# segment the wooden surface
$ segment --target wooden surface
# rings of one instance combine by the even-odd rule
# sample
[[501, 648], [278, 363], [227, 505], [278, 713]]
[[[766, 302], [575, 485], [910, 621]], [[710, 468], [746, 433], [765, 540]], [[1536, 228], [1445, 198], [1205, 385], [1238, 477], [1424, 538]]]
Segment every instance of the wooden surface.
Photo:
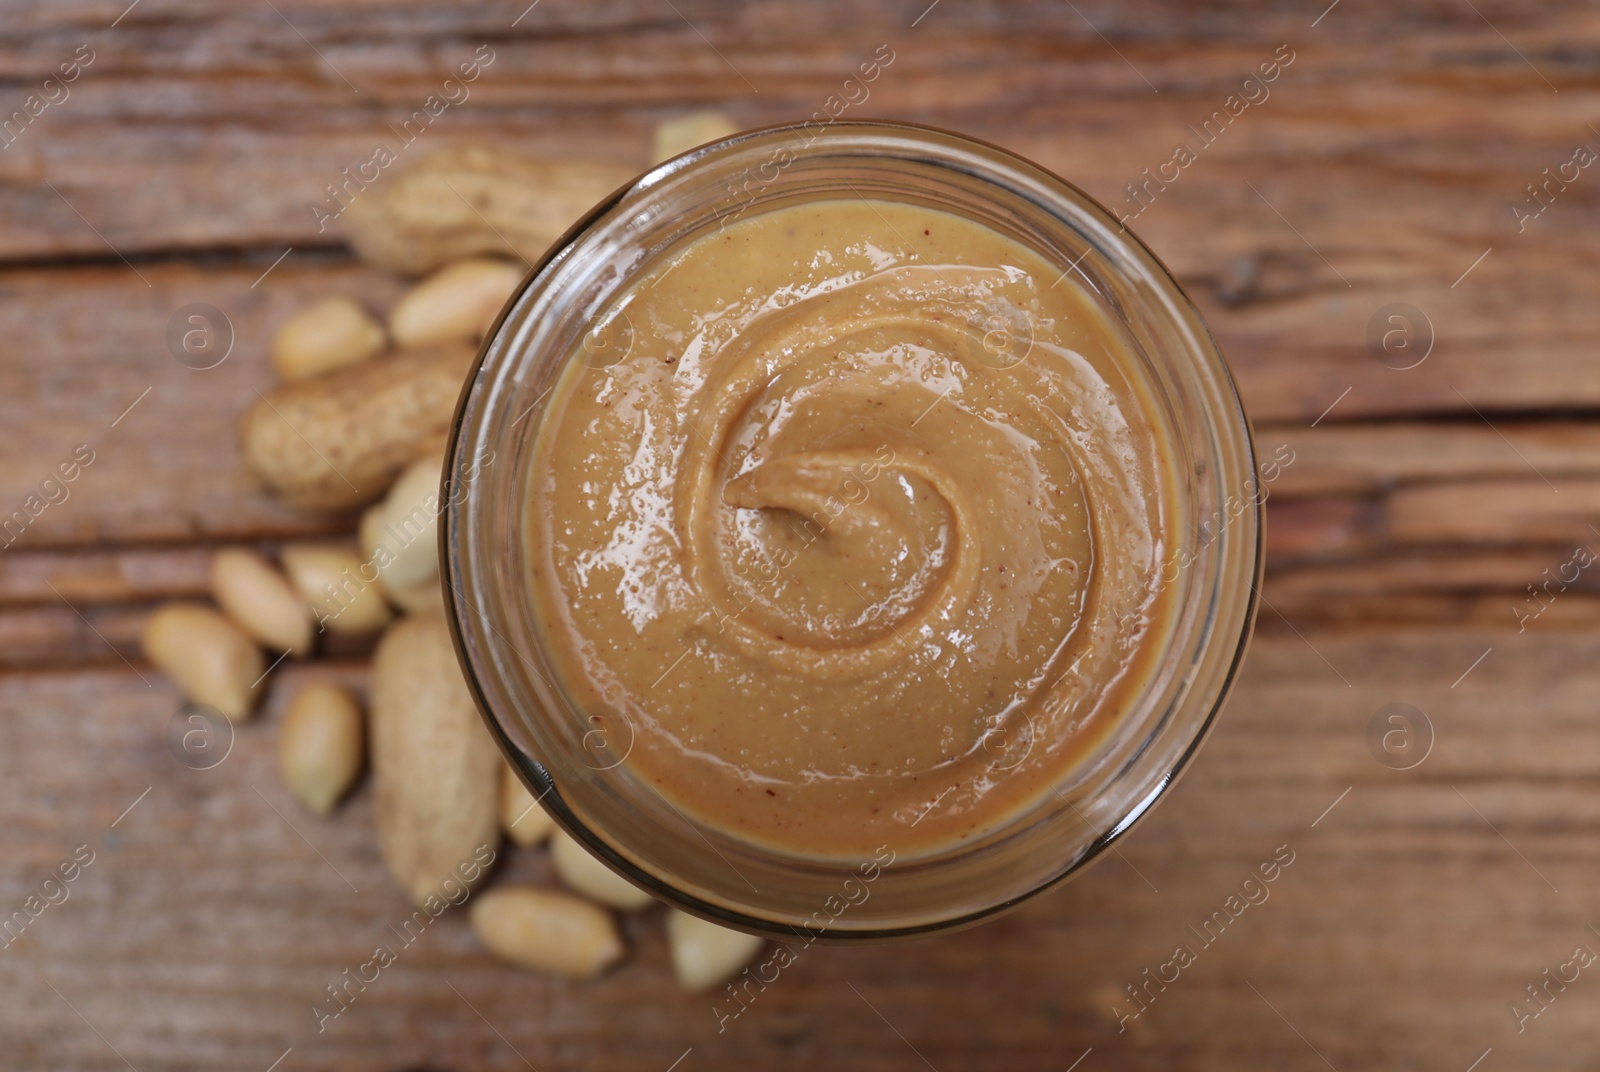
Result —
[[[1586, 970], [1520, 1032], [1507, 1006], [1584, 944], [1600, 953], [1596, 896], [1600, 567], [1538, 600], [1530, 591], [1600, 536], [1600, 373], [1595, 364], [1600, 168], [1585, 169], [1520, 231], [1511, 208], [1582, 144], [1600, 148], [1600, 13], [1581, 6], [1464, 0], [1193, 4], [1091, 0], [713, 3], [675, 0], [375, 4], [344, 0], [0, 3], [0, 117], [86, 44], [96, 58], [0, 157], [0, 513], [19, 507], [45, 474], [87, 442], [96, 460], [0, 557], [0, 913], [12, 912], [81, 844], [96, 860], [0, 959], [0, 1069], [288, 1069], [739, 1068], [1141, 1068], [1588, 1068], [1600, 1055], [1600, 966]], [[460, 916], [446, 916], [321, 1034], [310, 1006], [407, 913], [378, 861], [365, 794], [330, 821], [296, 809], [272, 769], [275, 709], [298, 680], [363, 676], [361, 644], [275, 678], [273, 701], [214, 771], [180, 768], [161, 742], [178, 696], [136, 658], [138, 625], [158, 600], [201, 592], [211, 549], [350, 532], [351, 519], [298, 515], [272, 502], [240, 468], [236, 415], [273, 381], [264, 351], [274, 325], [313, 295], [341, 291], [383, 308], [401, 284], [355, 262], [306, 208], [483, 43], [496, 60], [426, 135], [427, 147], [488, 140], [554, 156], [644, 165], [654, 123], [708, 105], [752, 126], [808, 116], [884, 43], [896, 56], [855, 114], [911, 119], [973, 133], [1032, 157], [1125, 212], [1127, 184], [1161, 162], [1284, 44], [1295, 60], [1131, 225], [1182, 279], [1230, 355], [1264, 453], [1294, 451], [1269, 501], [1268, 605], [1238, 693], [1192, 772], [1151, 819], [1077, 882], [979, 930], [895, 947], [811, 950], [721, 1034], [709, 1002], [671, 986], [658, 919], [630, 922], [633, 960], [598, 984], [553, 983], [496, 965], [475, 947]], [[1294, 864], [1135, 1020], [1128, 995], [1281, 844]], [[192, 301], [224, 311], [236, 344], [217, 369], [186, 369], [167, 352], [168, 319]], [[1435, 339], [1426, 361], [1403, 372], [1379, 363], [1366, 338], [1374, 314], [1399, 301], [1425, 312]], [[1420, 708], [1436, 736], [1426, 761], [1397, 772], [1368, 749], [1368, 723], [1390, 702]], [[512, 856], [509, 876], [543, 877], [541, 859]]]

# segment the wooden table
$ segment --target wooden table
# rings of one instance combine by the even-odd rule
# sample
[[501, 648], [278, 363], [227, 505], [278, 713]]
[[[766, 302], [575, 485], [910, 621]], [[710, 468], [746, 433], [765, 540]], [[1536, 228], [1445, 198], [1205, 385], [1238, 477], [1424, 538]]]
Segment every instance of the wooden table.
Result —
[[[1170, 0], [791, 2], [497, 0], [470, 5], [309, 0], [204, 4], [189, 0], [0, 3], [0, 116], [75, 57], [88, 66], [0, 152], [0, 511], [9, 511], [82, 443], [95, 461], [0, 557], [0, 911], [16, 910], [81, 845], [94, 861], [0, 958], [0, 1068], [13, 1069], [494, 1069], [843, 1068], [895, 1069], [1580, 1068], [1600, 1057], [1600, 963], [1571, 972], [1576, 948], [1600, 951], [1597, 700], [1600, 696], [1600, 568], [1532, 592], [1600, 535], [1600, 373], [1595, 367], [1599, 169], [1572, 166], [1533, 201], [1527, 189], [1600, 142], [1600, 12], [1503, 0], [1181, 3]], [[326, 822], [296, 809], [273, 770], [272, 725], [285, 693], [308, 678], [362, 679], [361, 647], [278, 674], [269, 708], [213, 771], [180, 768], [162, 744], [178, 695], [137, 658], [137, 629], [157, 600], [200, 593], [212, 549], [350, 531], [349, 519], [300, 516], [272, 502], [240, 467], [235, 417], [272, 380], [264, 349], [275, 323], [316, 294], [347, 292], [382, 308], [399, 284], [356, 262], [306, 207], [482, 44], [496, 56], [465, 101], [427, 132], [431, 146], [490, 140], [551, 156], [644, 164], [654, 123], [706, 105], [753, 125], [811, 115], [883, 44], [895, 57], [855, 114], [905, 118], [973, 133], [1037, 159], [1125, 213], [1139, 210], [1126, 189], [1190, 144], [1196, 159], [1150, 189], [1135, 228], [1185, 282], [1229, 353], [1266, 452], [1284, 443], [1296, 458], [1273, 486], [1267, 604], [1239, 691], [1192, 772], [1145, 825], [1078, 881], [989, 927], [907, 945], [811, 950], [721, 1034], [709, 1001], [672, 987], [658, 919], [632, 921], [633, 960], [598, 984], [557, 983], [500, 966], [477, 949], [459, 914], [443, 918], [320, 1034], [311, 1007], [408, 912], [377, 858], [366, 795]], [[209, 372], [175, 362], [165, 338], [175, 311], [197, 301], [222, 309], [235, 332], [231, 356]], [[1411, 704], [1431, 725], [1432, 751], [1410, 770], [1369, 747], [1369, 725], [1389, 703]], [[1294, 862], [1208, 946], [1195, 931], [1275, 851]], [[1198, 131], [1233, 95], [1246, 102], [1208, 145]], [[1180, 944], [1194, 955], [1175, 982], [1148, 983], [1170, 960]], [[1266, 86], [1243, 81], [1275, 56], [1293, 58]], [[511, 862], [512, 877], [544, 877], [532, 856]]]

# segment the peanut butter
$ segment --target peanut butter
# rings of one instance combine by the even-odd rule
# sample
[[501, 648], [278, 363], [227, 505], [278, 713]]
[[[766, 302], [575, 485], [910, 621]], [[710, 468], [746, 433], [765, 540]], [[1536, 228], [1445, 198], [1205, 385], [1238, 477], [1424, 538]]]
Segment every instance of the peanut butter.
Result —
[[819, 858], [855, 857], [887, 842], [902, 854], [937, 851], [996, 828], [1072, 781], [1155, 671], [1174, 601], [1160, 565], [1172, 550], [1176, 489], [1145, 369], [1079, 279], [1016, 240], [981, 223], [911, 203], [826, 198], [751, 215], [673, 250], [596, 318], [613, 349], [577, 352], [551, 391], [539, 425], [526, 526], [534, 603], [562, 688], [599, 724], [628, 739], [625, 763], [683, 812], [750, 841]]

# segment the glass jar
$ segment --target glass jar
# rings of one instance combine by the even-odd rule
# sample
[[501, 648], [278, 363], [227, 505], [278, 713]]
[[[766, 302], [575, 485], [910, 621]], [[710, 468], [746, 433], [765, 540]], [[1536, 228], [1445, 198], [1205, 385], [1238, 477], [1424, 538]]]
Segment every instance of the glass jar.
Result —
[[[470, 486], [445, 487], [441, 550], [449, 613], [466, 679], [510, 762], [560, 825], [613, 869], [671, 904], [726, 925], [788, 939], [864, 939], [903, 936], [967, 925], [1018, 904], [1086, 866], [1148, 812], [1194, 755], [1223, 701], [1249, 640], [1261, 567], [1263, 502], [1248, 425], [1225, 361], [1196, 309], [1158, 259], [1101, 206], [1058, 177], [1000, 149], [948, 133], [901, 123], [855, 122], [785, 126], [741, 134], [665, 162], [618, 191], [569, 231], [535, 267], [492, 331], [461, 398], [446, 473], [474, 473]], [[569, 359], [602, 366], [631, 326], [595, 318], [672, 248], [750, 211], [824, 196], [909, 200], [981, 222], [1037, 251], [1087, 292], [1125, 335], [1159, 397], [1156, 408], [1176, 447], [1179, 546], [1168, 549], [1162, 582], [1178, 586], [1173, 622], [1156, 670], [1098, 752], [1046, 799], [972, 842], [912, 859], [896, 859], [891, 845], [874, 858], [842, 863], [786, 855], [690, 817], [639, 779], [625, 763], [632, 730], [625, 720], [581, 711], [558, 688], [534, 612], [522, 522], [530, 494], [531, 453], [549, 390]]]

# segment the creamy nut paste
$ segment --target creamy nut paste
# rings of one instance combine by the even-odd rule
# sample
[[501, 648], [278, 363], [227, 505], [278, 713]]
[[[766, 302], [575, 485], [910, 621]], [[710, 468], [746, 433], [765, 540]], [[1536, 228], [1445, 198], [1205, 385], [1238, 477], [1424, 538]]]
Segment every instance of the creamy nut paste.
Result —
[[625, 763], [685, 813], [767, 847], [828, 858], [856, 856], [888, 842], [900, 853], [939, 850], [999, 826], [1058, 787], [1109, 733], [1153, 671], [1172, 608], [1158, 565], [1170, 550], [1176, 491], [1147, 385], [1124, 341], [1073, 276], [989, 226], [924, 206], [856, 199], [818, 200], [750, 216], [680, 247], [600, 315], [616, 362], [602, 367], [592, 346], [566, 365], [540, 421], [526, 524], [535, 607], [562, 685], [579, 709], [629, 742]]

